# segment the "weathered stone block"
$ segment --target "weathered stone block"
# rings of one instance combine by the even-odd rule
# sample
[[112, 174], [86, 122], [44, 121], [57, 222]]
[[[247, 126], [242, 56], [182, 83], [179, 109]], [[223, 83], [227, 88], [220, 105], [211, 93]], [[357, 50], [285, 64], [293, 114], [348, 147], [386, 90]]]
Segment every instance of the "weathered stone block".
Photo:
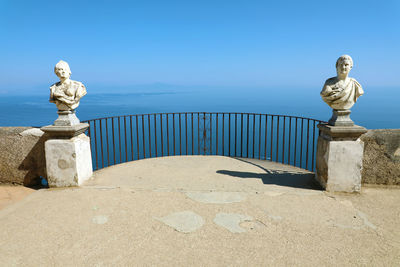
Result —
[[361, 188], [361, 175], [364, 144], [361, 140], [351, 141], [335, 141], [329, 140], [319, 137], [317, 145], [317, 160], [316, 177], [318, 181], [327, 191], [336, 192], [360, 192]]
[[44, 147], [44, 143], [47, 137], [40, 129], [29, 127], [0, 127], [0, 183], [9, 183], [22, 184], [27, 186], [31, 186], [40, 183], [40, 176], [46, 177]]
[[365, 146], [362, 175], [362, 183], [371, 184], [400, 185], [400, 129], [379, 129], [375, 130], [370, 130], [365, 134], [361, 136], [361, 140], [365, 143]]
[[46, 165], [48, 182], [50, 187], [61, 187], [78, 186], [91, 177], [92, 173], [93, 173], [90, 146], [90, 138], [83, 134], [69, 139], [52, 139], [45, 142]]

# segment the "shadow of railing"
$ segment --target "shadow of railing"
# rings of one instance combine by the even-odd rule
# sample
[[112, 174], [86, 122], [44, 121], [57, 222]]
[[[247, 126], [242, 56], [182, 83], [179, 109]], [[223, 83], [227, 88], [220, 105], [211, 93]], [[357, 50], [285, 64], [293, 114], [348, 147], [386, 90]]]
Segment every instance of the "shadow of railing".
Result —
[[318, 190], [322, 190], [319, 184], [314, 180], [315, 173], [307, 172], [300, 170], [297, 172], [293, 170], [283, 170], [281, 169], [277, 170], [269, 169], [256, 163], [252, 160], [243, 159], [239, 158], [234, 158], [237, 160], [248, 163], [259, 168], [262, 172], [248, 172], [225, 170], [218, 170], [216, 173], [244, 179], [253, 178], [261, 179], [264, 184], [273, 184], [277, 185], [297, 188]]

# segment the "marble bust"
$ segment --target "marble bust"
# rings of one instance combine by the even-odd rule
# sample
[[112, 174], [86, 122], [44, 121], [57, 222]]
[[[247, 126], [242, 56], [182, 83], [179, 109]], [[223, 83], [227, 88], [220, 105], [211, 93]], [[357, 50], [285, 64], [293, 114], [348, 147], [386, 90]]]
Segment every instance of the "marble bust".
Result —
[[85, 86], [81, 82], [70, 80], [71, 71], [67, 62], [60, 60], [56, 65], [54, 69], [55, 74], [59, 77], [60, 81], [54, 84], [50, 88], [50, 102], [55, 103], [59, 111], [73, 111], [79, 106], [79, 102], [82, 97], [87, 94]]
[[339, 57], [336, 63], [337, 76], [327, 79], [320, 94], [321, 94], [323, 101], [327, 103], [332, 109], [339, 110], [348, 110], [354, 105], [357, 100], [359, 96], [363, 95], [364, 92], [361, 86], [354, 78], [348, 77], [349, 73], [353, 66], [353, 62], [352, 58], [348, 55], [344, 55]]
[[364, 94], [364, 92], [361, 86], [354, 78], [348, 77], [349, 73], [353, 66], [353, 59], [348, 55], [342, 55], [336, 62], [336, 66], [337, 76], [327, 79], [320, 94], [324, 102], [328, 104], [333, 110], [333, 115], [329, 122], [330, 125], [339, 126], [351, 126], [355, 124], [352, 121], [349, 116], [351, 112], [350, 110], [360, 96]]

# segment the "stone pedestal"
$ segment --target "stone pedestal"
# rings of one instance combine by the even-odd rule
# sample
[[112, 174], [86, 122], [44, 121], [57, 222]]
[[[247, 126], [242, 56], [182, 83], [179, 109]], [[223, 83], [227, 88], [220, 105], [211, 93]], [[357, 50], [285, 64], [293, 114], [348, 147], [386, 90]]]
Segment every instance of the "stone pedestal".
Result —
[[[89, 126], [87, 123], [80, 123], [68, 122], [68, 117], [64, 126], [57, 124], [51, 125], [40, 128], [51, 138], [45, 142], [45, 149], [46, 167], [48, 183], [50, 187], [61, 187], [78, 186], [91, 177], [93, 172], [90, 145], [90, 138], [84, 134], [84, 133]], [[70, 113], [64, 115], [69, 116], [72, 114]]]
[[45, 152], [47, 175], [48, 183], [50, 187], [61, 187], [78, 186], [91, 177], [93, 172], [92, 169], [92, 164], [90, 146], [90, 138], [83, 134], [81, 134], [75, 137], [67, 139], [52, 139], [45, 142]]
[[365, 128], [357, 125], [351, 126], [334, 126], [326, 124], [319, 124], [318, 127], [320, 131], [317, 147], [316, 179], [327, 191], [334, 192], [360, 192], [361, 188], [361, 175], [364, 147], [364, 143], [358, 138], [364, 133], [368, 131]]

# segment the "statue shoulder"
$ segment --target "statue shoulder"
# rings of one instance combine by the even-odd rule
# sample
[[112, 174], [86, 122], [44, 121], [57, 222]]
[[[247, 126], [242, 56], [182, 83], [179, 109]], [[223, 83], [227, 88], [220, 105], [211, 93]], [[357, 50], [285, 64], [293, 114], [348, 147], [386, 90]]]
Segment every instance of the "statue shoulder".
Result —
[[351, 82], [355, 84], [356, 86], [361, 87], [360, 83], [355, 79], [350, 77]]
[[329, 86], [333, 85], [337, 83], [337, 77], [332, 77], [330, 78], [325, 81], [325, 85]]
[[87, 94], [86, 87], [83, 85], [84, 84], [78, 81], [72, 81], [73, 83], [73, 87], [74, 87], [76, 91], [75, 96], [78, 100], [79, 99], [85, 95]]
[[74, 87], [78, 88], [83, 87], [85, 86], [80, 82], [78, 81], [71, 80], [72, 83]]
[[53, 84], [50, 86], [51, 91], [52, 90], [53, 90], [57, 87], [59, 86], [59, 82], [57, 82]]
[[352, 83], [354, 86], [356, 93], [356, 99], [360, 96], [364, 94], [364, 91], [361, 85], [358, 81], [353, 78], [350, 78]]

